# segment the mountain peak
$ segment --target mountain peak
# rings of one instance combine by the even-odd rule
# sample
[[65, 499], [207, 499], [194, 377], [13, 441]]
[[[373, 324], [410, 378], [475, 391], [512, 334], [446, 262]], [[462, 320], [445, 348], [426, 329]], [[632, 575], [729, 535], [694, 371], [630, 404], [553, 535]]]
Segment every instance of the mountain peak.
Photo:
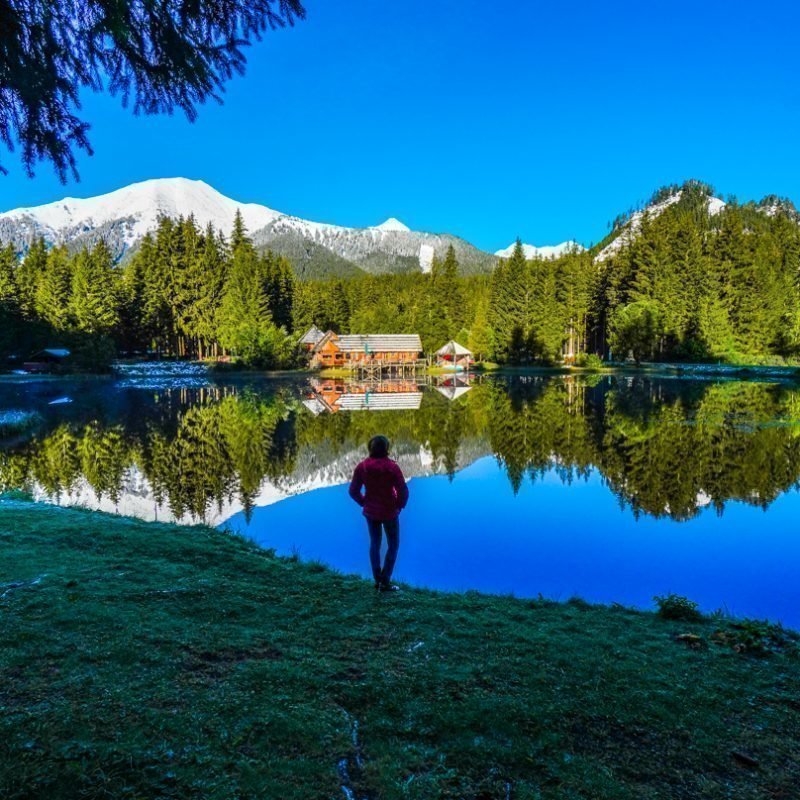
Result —
[[392, 217], [381, 224], [377, 226], [375, 226], [377, 230], [397, 232], [410, 232], [410, 228], [396, 218]]

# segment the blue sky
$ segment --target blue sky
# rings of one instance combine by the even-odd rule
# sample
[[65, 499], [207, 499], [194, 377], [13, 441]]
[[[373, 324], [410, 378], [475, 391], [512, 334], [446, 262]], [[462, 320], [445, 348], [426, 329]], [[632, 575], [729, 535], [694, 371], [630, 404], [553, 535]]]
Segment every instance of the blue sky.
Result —
[[14, 156], [3, 155], [11, 175], [0, 179], [0, 209], [102, 193], [143, 178], [181, 176], [203, 179], [230, 196], [311, 219], [355, 226], [376, 224], [394, 215], [415, 229], [453, 232], [490, 251], [506, 245], [517, 236], [539, 245], [575, 238], [586, 244], [603, 238], [608, 220], [650, 195], [658, 186], [695, 176], [713, 183], [720, 193], [750, 200], [771, 192], [800, 200], [800, 83], [797, 79], [796, 43], [800, 30], [800, 12], [789, 2], [638, 2], [481, 3], [470, 0], [338, 0], [307, 0], [308, 20], [293, 29], [272, 34], [250, 49], [247, 74], [229, 84], [224, 105], [207, 105], [194, 125], [183, 118], [134, 117], [113, 98], [86, 94], [83, 112], [91, 125], [95, 157], [80, 156], [81, 182], [62, 187], [48, 165], [41, 165], [34, 180], [27, 179]]

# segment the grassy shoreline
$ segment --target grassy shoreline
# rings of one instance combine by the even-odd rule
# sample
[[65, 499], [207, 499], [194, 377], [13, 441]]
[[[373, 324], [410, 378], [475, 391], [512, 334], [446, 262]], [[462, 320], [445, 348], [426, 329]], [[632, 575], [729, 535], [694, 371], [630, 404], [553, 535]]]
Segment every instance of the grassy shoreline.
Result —
[[206, 528], [186, 528], [7, 500], [0, 503], [0, 796], [5, 798], [146, 797], [213, 798], [532, 798], [792, 798], [800, 781], [800, 663], [794, 642], [770, 648], [759, 658], [733, 649], [737, 628], [730, 622], [707, 619], [690, 624], [624, 608], [411, 590], [381, 597], [362, 579], [337, 574], [317, 564], [281, 559], [240, 539]]

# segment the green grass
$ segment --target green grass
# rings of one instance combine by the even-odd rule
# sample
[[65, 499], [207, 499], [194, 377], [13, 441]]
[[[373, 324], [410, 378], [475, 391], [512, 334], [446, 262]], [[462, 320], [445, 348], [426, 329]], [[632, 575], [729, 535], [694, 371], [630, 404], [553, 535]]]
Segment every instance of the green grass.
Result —
[[334, 367], [332, 368], [324, 368], [319, 370], [316, 374], [321, 378], [351, 378], [356, 374], [355, 370], [342, 367]]
[[[95, 798], [224, 798], [280, 800], [346, 797], [393, 800], [401, 798], [562, 799], [797, 798], [800, 784], [800, 664], [792, 638], [785, 635], [757, 656], [742, 654], [735, 645], [736, 625], [723, 620], [671, 621], [623, 608], [410, 590], [378, 596], [367, 582], [311, 564], [282, 559], [231, 536], [203, 528], [180, 528], [16, 501], [0, 502], [0, 796], [7, 800]], [[745, 637], [761, 636], [752, 625]]]

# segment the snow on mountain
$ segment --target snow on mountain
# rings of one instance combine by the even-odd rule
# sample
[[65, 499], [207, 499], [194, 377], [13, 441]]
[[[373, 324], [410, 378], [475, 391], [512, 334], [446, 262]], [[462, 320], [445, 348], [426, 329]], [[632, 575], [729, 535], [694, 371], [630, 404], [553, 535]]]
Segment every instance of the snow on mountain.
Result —
[[[153, 489], [149, 481], [137, 465], [126, 469], [119, 492], [112, 498], [106, 493], [98, 493], [85, 476], [78, 477], [67, 491], [51, 494], [43, 486], [36, 484], [31, 488], [34, 500], [68, 507], [75, 506], [150, 521], [173, 522], [183, 524], [202, 523], [219, 527], [244, 510], [241, 498], [235, 494], [223, 500], [221, 504], [210, 503], [206, 514], [202, 519], [192, 515], [176, 516], [167, 498], [160, 497]], [[262, 508], [315, 490], [349, 483], [355, 466], [364, 458], [360, 448], [333, 454], [322, 448], [307, 447], [298, 452], [294, 473], [290, 476], [274, 480], [266, 477], [262, 482], [257, 495], [249, 499], [253, 508]], [[445, 474], [449, 467], [425, 445], [409, 443], [395, 455], [407, 479]], [[456, 469], [460, 470], [489, 454], [486, 441], [467, 439], [460, 445], [456, 455]]]
[[[539, 259], [556, 258], [568, 252], [576, 251], [579, 252], [585, 249], [582, 245], [572, 240], [557, 245], [543, 246], [540, 247], [528, 244], [523, 244], [523, 249], [526, 259]], [[509, 258], [513, 253], [516, 243], [512, 243], [509, 247], [496, 251], [495, 256], [502, 258]]]
[[126, 246], [132, 246], [149, 231], [154, 230], [160, 216], [178, 217], [193, 214], [199, 226], [204, 227], [210, 223], [216, 228], [225, 231], [230, 231], [237, 209], [241, 212], [245, 225], [251, 230], [262, 228], [281, 215], [265, 206], [239, 203], [223, 195], [204, 182], [177, 178], [144, 181], [94, 198], [68, 198], [38, 207], [17, 209], [0, 215], [0, 219], [24, 223], [53, 243], [63, 243], [78, 234], [119, 221], [124, 221], [123, 239]]
[[411, 229], [409, 228], [403, 223], [395, 218], [389, 218], [383, 224], [374, 227], [376, 230], [385, 231], [406, 232], [410, 232]]
[[[634, 213], [625, 225], [623, 231], [594, 257], [596, 261], [603, 261], [619, 252], [623, 247], [634, 239], [640, 230], [643, 219], [646, 213], [651, 219], [658, 216], [681, 199], [683, 191], [677, 191], [662, 201], [648, 206], [644, 209]], [[720, 213], [725, 207], [726, 203], [717, 197], [709, 196], [707, 200], [708, 213], [713, 216]]]
[[35, 238], [41, 236], [51, 245], [67, 244], [74, 249], [93, 245], [102, 237], [116, 258], [122, 258], [150, 231], [154, 231], [161, 216], [176, 217], [193, 215], [200, 228], [210, 224], [227, 235], [231, 230], [237, 210], [241, 212], [245, 225], [257, 246], [270, 248], [289, 257], [299, 272], [310, 275], [358, 269], [376, 273], [430, 268], [431, 252], [442, 259], [449, 245], [454, 246], [464, 272], [489, 271], [494, 263], [491, 256], [457, 237], [413, 231], [397, 219], [391, 218], [380, 225], [366, 228], [352, 228], [310, 221], [278, 212], [262, 205], [241, 203], [225, 196], [204, 182], [179, 178], [144, 181], [94, 198], [68, 198], [42, 206], [17, 209], [0, 214], [0, 241], [13, 243], [23, 253]]

